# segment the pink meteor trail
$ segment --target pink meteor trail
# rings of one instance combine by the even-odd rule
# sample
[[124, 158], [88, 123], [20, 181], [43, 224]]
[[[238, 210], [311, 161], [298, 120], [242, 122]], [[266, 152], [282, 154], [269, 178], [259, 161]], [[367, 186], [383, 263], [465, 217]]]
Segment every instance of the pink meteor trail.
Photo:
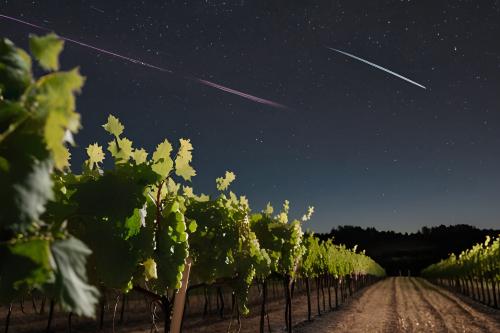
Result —
[[199, 83], [233, 94], [237, 95], [255, 102], [271, 106], [277, 108], [287, 109], [288, 108], [284, 105], [268, 100], [248, 94], [234, 89], [217, 84], [209, 81], [197, 78], [193, 78], [193, 80]]
[[[274, 107], [276, 108], [287, 109], [286, 106], [273, 101], [262, 98], [246, 93], [234, 89], [209, 81], [199, 78], [182, 75], [183, 78], [194, 81], [198, 83], [235, 95], [236, 95], [254, 102]], [[58, 35], [61, 39], [84, 47], [128, 61], [132, 63], [137, 64], [164, 72], [174, 74], [172, 70], [153, 65], [140, 60], [128, 57], [103, 49], [66, 37]], [[16, 18], [0, 14], [0, 17], [6, 19], [42, 30], [50, 32], [51, 29], [41, 26]]]

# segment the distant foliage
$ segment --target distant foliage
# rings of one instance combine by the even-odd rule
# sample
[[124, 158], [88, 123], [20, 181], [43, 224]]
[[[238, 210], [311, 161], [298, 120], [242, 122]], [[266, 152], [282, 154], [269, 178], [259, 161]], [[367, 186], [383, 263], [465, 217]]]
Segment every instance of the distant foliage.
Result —
[[417, 275], [423, 269], [431, 264], [448, 257], [450, 253], [458, 254], [462, 251], [485, 239], [487, 235], [494, 236], [499, 234], [500, 230], [482, 230], [470, 225], [455, 225], [447, 226], [442, 225], [430, 227], [424, 227], [416, 233], [406, 233], [391, 231], [382, 231], [371, 227], [365, 228], [357, 226], [339, 226], [332, 229], [330, 233], [317, 235], [323, 240], [332, 239], [337, 243], [346, 244], [349, 248], [358, 244], [371, 257], [384, 267], [390, 275], [408, 274]]
[[429, 266], [422, 271], [422, 275], [429, 278], [438, 279], [484, 279], [489, 282], [500, 282], [500, 236], [493, 238], [487, 236], [485, 242], [474, 245], [473, 247], [462, 252], [458, 256], [452, 253], [449, 257]]

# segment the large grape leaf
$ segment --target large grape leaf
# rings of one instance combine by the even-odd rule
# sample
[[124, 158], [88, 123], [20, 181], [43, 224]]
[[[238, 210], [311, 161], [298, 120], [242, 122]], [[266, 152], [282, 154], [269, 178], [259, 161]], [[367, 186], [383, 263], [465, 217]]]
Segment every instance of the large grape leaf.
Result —
[[141, 164], [146, 162], [148, 153], [147, 153], [145, 149], [141, 148], [139, 149], [135, 149], [133, 153], [132, 152], [132, 157], [134, 160], [136, 164]]
[[69, 166], [69, 162], [70, 154], [68, 149], [64, 144], [65, 137], [69, 119], [63, 114], [58, 112], [57, 112], [51, 112], [48, 116], [45, 125], [45, 139], [48, 149], [52, 152], [55, 164], [58, 169], [62, 169], [65, 167]]
[[74, 234], [88, 245], [92, 252], [88, 259], [89, 275], [94, 283], [103, 283], [106, 287], [120, 289], [125, 289], [130, 281], [135, 270], [139, 263], [139, 257], [137, 251], [133, 251], [131, 244], [122, 237], [122, 229], [117, 227], [115, 224], [109, 221], [96, 221], [89, 217], [76, 222], [75, 220], [70, 226]]
[[175, 171], [176, 175], [180, 176], [185, 180], [191, 180], [191, 177], [195, 176], [196, 172], [190, 164], [192, 160], [192, 153], [193, 147], [189, 140], [184, 139], [180, 139], [180, 147], [177, 155], [175, 161]]
[[97, 164], [103, 162], [105, 156], [101, 146], [100, 146], [96, 143], [89, 145], [86, 150], [87, 154], [89, 157], [88, 162], [89, 166], [91, 169]]
[[119, 119], [112, 115], [109, 115], [108, 118], [107, 123], [101, 126], [107, 131], [107, 132], [113, 135], [117, 138], [121, 135], [124, 129], [124, 127], [122, 123], [121, 123]]
[[144, 164], [136, 165], [120, 164], [114, 170], [106, 171], [103, 176], [96, 179], [90, 178], [79, 184], [74, 185], [76, 191], [73, 196], [78, 205], [77, 213], [81, 215], [91, 216], [101, 218], [105, 218], [111, 221], [123, 223], [134, 213], [134, 209], [138, 208], [142, 208], [146, 200], [144, 193], [147, 186], [156, 182], [157, 176], [148, 165]]
[[126, 219], [125, 224], [125, 228], [126, 230], [124, 234], [124, 238], [127, 239], [136, 235], [140, 232], [141, 227], [145, 225], [146, 209], [140, 209], [136, 208], [133, 213], [130, 217]]
[[80, 126], [80, 115], [75, 112], [75, 98], [74, 94], [80, 90], [84, 82], [84, 78], [79, 73], [77, 69], [65, 72], [54, 72], [39, 79], [29, 97], [29, 103], [36, 105], [34, 117], [40, 119], [45, 122], [44, 129], [44, 136], [47, 147], [51, 152], [53, 156], [55, 165], [59, 170], [69, 165], [69, 152], [65, 146], [66, 132], [76, 133]]
[[48, 240], [35, 239], [27, 241], [19, 241], [13, 244], [0, 246], [0, 301], [9, 302], [19, 295], [32, 288], [41, 288], [42, 285], [53, 280], [51, 257]]
[[53, 199], [51, 172], [52, 174], [52, 161], [49, 157], [43, 141], [41, 137], [36, 135], [17, 132], [9, 137], [9, 140], [3, 142], [2, 149], [2, 156], [8, 164], [8, 167], [0, 169], [0, 224], [14, 231], [25, 231], [34, 223], [39, 222], [39, 217], [45, 210], [45, 205], [49, 199]]
[[109, 142], [108, 146], [108, 150], [112, 155], [115, 159], [116, 163], [120, 164], [121, 163], [125, 163], [129, 160], [132, 155], [133, 150], [132, 146], [133, 142], [126, 138], [115, 138], [115, 140]]
[[170, 156], [172, 150], [172, 146], [166, 138], [163, 142], [158, 145], [152, 157], [153, 159], [153, 170], [163, 178], [166, 178], [172, 169], [173, 165], [173, 162]]
[[58, 38], [58, 36], [52, 33], [42, 36], [30, 35], [30, 39], [29, 43], [31, 52], [35, 58], [45, 70], [59, 70], [59, 54], [63, 49], [64, 45], [64, 41]]
[[23, 121], [27, 120], [28, 113], [22, 104], [18, 102], [13, 102], [6, 100], [0, 100], [0, 142], [7, 134], [7, 133], [17, 126], [21, 125]]
[[14, 45], [9, 39], [0, 39], [0, 95], [7, 99], [11, 99], [14, 100], [19, 98], [30, 84], [32, 80], [31, 65], [31, 60], [28, 54], [24, 51], [14, 46]]
[[157, 279], [158, 278], [157, 271], [157, 265], [153, 258], [148, 258], [147, 260], [143, 262], [145, 274], [145, 277], [146, 281], [153, 279]]
[[55, 263], [55, 281], [54, 292], [58, 303], [67, 311], [71, 311], [76, 314], [90, 317], [94, 317], [96, 306], [99, 300], [99, 293], [96, 288], [88, 284], [87, 279], [87, 271], [86, 266], [87, 258], [91, 253], [88, 247], [78, 239], [71, 237], [68, 239], [55, 241], [51, 247], [52, 253]]
[[[78, 117], [77, 115], [72, 113], [75, 111], [75, 93], [79, 92], [83, 85], [85, 80], [80, 74], [78, 68], [68, 71], [55, 72], [42, 77], [36, 82], [35, 89], [30, 96], [37, 104], [37, 108], [36, 108], [38, 116], [44, 117], [50, 112], [56, 111], [67, 115], [68, 116]], [[70, 119], [73, 121], [68, 128], [74, 132], [78, 127], [79, 123], [75, 124], [74, 119]]]

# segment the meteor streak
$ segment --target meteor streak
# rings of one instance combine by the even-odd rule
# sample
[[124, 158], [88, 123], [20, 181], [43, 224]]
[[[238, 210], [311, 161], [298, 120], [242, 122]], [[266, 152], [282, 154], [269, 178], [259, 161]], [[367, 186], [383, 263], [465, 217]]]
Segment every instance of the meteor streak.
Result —
[[336, 49], [326, 46], [324, 46], [328, 49], [342, 54], [362, 62], [381, 70], [382, 70], [397, 77], [424, 89], [428, 89], [426, 87], [401, 75], [381, 66], [378, 65], [368, 61], [349, 53]]
[[[203, 85], [211, 87], [231, 94], [236, 95], [254, 102], [282, 109], [287, 109], [286, 106], [273, 101], [262, 98], [246, 93], [206, 80], [199, 78], [186, 75], [179, 75], [184, 79], [193, 81]], [[59, 35], [58, 36], [59, 38], [68, 42], [76, 44], [83, 47], [89, 48], [98, 52], [113, 56], [132, 63], [140, 65], [163, 72], [171, 74], [176, 74], [172, 70], [147, 63], [143, 61], [129, 57], [104, 49], [73, 39]], [[0, 18], [2, 18], [26, 25], [44, 31], [51, 32], [51, 29], [41, 26], [16, 18], [1, 14], [0, 13]]]

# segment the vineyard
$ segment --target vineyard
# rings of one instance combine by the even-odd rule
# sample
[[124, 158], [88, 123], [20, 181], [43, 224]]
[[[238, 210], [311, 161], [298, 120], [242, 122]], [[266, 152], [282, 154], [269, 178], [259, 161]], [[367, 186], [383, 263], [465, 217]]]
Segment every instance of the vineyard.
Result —
[[437, 284], [456, 291], [483, 303], [498, 309], [500, 296], [499, 292], [500, 274], [500, 235], [495, 239], [488, 237], [484, 243], [477, 244], [470, 249], [464, 251], [457, 256], [453, 254], [450, 257], [430, 266], [423, 270], [422, 275]]
[[[214, 197], [195, 192], [188, 182], [197, 174], [191, 164], [193, 147], [189, 139], [180, 139], [176, 146], [165, 138], [152, 153], [135, 146], [124, 134], [124, 126], [117, 117], [110, 115], [103, 129], [110, 137], [105, 149], [97, 142], [86, 147], [88, 157], [79, 174], [71, 172], [69, 145], [76, 145], [72, 137], [81, 127], [75, 99], [86, 81], [77, 68], [67, 71], [59, 71], [59, 57], [64, 42], [52, 34], [41, 37], [30, 36], [30, 52], [36, 62], [34, 66], [29, 54], [5, 38], [0, 41], [0, 299], [6, 332], [27, 329], [50, 332], [55, 328], [69, 331], [92, 321], [102, 329], [110, 313], [112, 330], [123, 321], [125, 311], [131, 312], [130, 318], [144, 310], [147, 329], [177, 332], [187, 324], [194, 313], [204, 317], [215, 311], [220, 317], [230, 316], [228, 330], [241, 330], [242, 316], [257, 315], [260, 332], [270, 329], [268, 306], [280, 307], [282, 323], [290, 333], [294, 326], [293, 300], [300, 296], [307, 306], [306, 320], [336, 307], [350, 295], [383, 277], [385, 271], [364, 253], [329, 241], [322, 241], [303, 229], [315, 210], [311, 207], [298, 219], [290, 218], [288, 200], [277, 213], [269, 203], [259, 214], [252, 211], [246, 196], [239, 196], [228, 189], [237, 176], [229, 171], [215, 181], [218, 195]], [[47, 74], [35, 79], [32, 66]], [[29, 319], [27, 325], [17, 323], [24, 314]]]

